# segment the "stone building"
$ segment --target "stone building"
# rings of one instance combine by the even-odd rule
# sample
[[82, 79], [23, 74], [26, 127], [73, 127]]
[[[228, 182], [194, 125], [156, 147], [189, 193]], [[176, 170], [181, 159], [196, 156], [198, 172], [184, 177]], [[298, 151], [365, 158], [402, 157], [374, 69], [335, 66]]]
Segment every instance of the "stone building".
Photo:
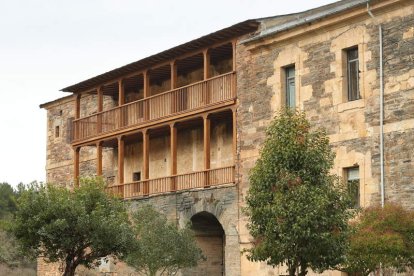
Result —
[[[398, 202], [408, 208], [414, 209], [414, 0], [345, 0], [300, 13], [245, 21], [68, 87], [61, 90], [71, 95], [41, 105], [47, 112], [48, 123], [47, 144], [47, 181], [72, 187], [79, 176], [100, 175], [106, 180], [111, 191], [130, 201], [133, 208], [145, 203], [150, 203], [180, 225], [192, 220], [197, 239], [208, 260], [193, 270], [183, 271], [182, 275], [285, 275], [285, 268], [273, 268], [262, 263], [251, 263], [239, 252], [252, 244], [246, 227], [246, 219], [241, 212], [249, 185], [247, 177], [259, 154], [260, 146], [264, 140], [266, 127], [278, 109], [287, 105], [305, 111], [313, 126], [326, 128], [336, 157], [333, 171], [349, 182], [357, 205], [362, 207], [389, 201]], [[52, 266], [39, 262], [39, 275], [56, 275]], [[120, 264], [104, 268], [122, 275], [129, 275], [128, 268]], [[340, 274], [333, 271], [324, 274]]]

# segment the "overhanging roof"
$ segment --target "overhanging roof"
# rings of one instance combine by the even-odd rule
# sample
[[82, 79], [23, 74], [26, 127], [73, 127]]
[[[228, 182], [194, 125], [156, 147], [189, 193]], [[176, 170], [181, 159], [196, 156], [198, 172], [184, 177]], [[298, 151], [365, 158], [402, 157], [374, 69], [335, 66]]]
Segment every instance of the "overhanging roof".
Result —
[[208, 46], [252, 32], [257, 30], [260, 23], [255, 20], [248, 20], [234, 25], [180, 45], [167, 50], [145, 58], [110, 71], [62, 89], [61, 91], [74, 93], [84, 91], [106, 82], [119, 78], [127, 74], [143, 70], [155, 65], [178, 57], [192, 51], [200, 50]]

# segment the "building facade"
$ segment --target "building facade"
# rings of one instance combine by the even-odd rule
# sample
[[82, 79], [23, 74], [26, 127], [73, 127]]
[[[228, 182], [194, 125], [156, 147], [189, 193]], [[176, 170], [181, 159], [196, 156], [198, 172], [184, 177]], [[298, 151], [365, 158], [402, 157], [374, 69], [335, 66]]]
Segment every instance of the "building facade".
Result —
[[[63, 89], [71, 95], [40, 105], [47, 110], [48, 125], [47, 144], [47, 180], [58, 185], [74, 186], [80, 176], [101, 175], [108, 184], [109, 190], [131, 202], [132, 209], [144, 203], [152, 205], [182, 226], [188, 221], [192, 221], [197, 240], [207, 259], [194, 269], [182, 271], [182, 275], [285, 275], [285, 269], [250, 262], [239, 252], [253, 243], [246, 227], [247, 221], [241, 210], [248, 188], [248, 175], [256, 160], [265, 137], [265, 130], [279, 108], [290, 106], [305, 111], [313, 126], [326, 128], [336, 157], [333, 172], [347, 180], [356, 206], [364, 207], [389, 201], [398, 202], [410, 209], [414, 208], [414, 27], [414, 3], [410, 0], [345, 0], [301, 13], [246, 21]], [[121, 264], [100, 268], [125, 276], [133, 272]], [[39, 262], [39, 275], [56, 275], [53, 266]], [[333, 271], [325, 274], [339, 274]]]

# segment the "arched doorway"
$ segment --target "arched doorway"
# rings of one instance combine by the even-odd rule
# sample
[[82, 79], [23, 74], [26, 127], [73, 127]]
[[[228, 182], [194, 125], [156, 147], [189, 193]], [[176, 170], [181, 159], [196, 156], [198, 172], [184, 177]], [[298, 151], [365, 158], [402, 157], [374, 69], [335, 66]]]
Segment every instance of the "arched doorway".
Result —
[[200, 261], [197, 267], [185, 271], [184, 275], [194, 275], [203, 276], [207, 275], [212, 276], [220, 276], [224, 275], [224, 255], [225, 233], [220, 223], [213, 214], [204, 211], [194, 215], [191, 219], [192, 224], [192, 228], [195, 234], [195, 237], [199, 246], [203, 252], [203, 256], [207, 257], [205, 261]]

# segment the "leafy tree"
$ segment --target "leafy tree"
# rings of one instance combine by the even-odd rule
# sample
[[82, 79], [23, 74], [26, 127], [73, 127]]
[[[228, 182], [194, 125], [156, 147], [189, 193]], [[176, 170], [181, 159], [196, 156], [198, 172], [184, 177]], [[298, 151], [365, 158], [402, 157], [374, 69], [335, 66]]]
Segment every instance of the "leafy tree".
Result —
[[400, 272], [404, 271], [408, 268], [414, 268], [414, 212], [406, 210], [400, 206], [392, 204], [387, 204], [384, 208], [378, 207], [371, 207], [363, 210], [359, 218], [352, 223], [355, 230], [350, 237], [350, 248], [347, 254], [346, 260], [343, 265], [342, 270], [352, 275], [367, 275], [379, 269], [381, 264], [382, 268], [387, 269], [394, 269]]
[[199, 249], [193, 236], [192, 230], [188, 228], [178, 229], [175, 224], [168, 222], [166, 217], [147, 205], [135, 211], [132, 216], [134, 224], [135, 233], [138, 238], [137, 245], [130, 253], [125, 260], [129, 265], [133, 267], [139, 272], [145, 275], [175, 275], [179, 270], [183, 268], [196, 266], [198, 261], [202, 258], [201, 250]]
[[12, 186], [7, 183], [3, 182], [4, 183], [0, 183], [0, 219], [6, 219], [10, 218], [12, 214], [16, 211], [16, 193], [12, 187]]
[[265, 261], [270, 265], [287, 265], [289, 275], [294, 275], [298, 270], [300, 275], [307, 275], [307, 269], [311, 268], [316, 271], [321, 271], [332, 268], [343, 260], [343, 253], [347, 247], [348, 221], [353, 213], [347, 209], [350, 203], [346, 190], [340, 185], [338, 177], [328, 174], [333, 165], [334, 154], [329, 145], [329, 140], [323, 130], [311, 130], [310, 123], [305, 119], [305, 114], [294, 110], [288, 109], [279, 112], [266, 131], [266, 139], [262, 148], [260, 156], [249, 176], [250, 186], [247, 198], [247, 205], [246, 212], [250, 220], [248, 227], [255, 241], [253, 248], [247, 250], [249, 259], [253, 261]]
[[74, 275], [77, 266], [83, 265], [89, 268], [98, 265], [101, 259], [110, 255], [121, 257], [128, 249], [134, 237], [130, 225], [125, 207], [121, 200], [110, 196], [105, 193], [103, 182], [98, 178], [82, 179], [80, 187], [71, 191], [65, 188], [52, 185], [33, 185], [23, 192], [18, 201], [18, 210], [16, 214], [16, 219], [13, 231], [25, 251], [32, 252], [36, 256], [41, 256], [51, 262], [63, 262], [65, 266], [64, 275]]

